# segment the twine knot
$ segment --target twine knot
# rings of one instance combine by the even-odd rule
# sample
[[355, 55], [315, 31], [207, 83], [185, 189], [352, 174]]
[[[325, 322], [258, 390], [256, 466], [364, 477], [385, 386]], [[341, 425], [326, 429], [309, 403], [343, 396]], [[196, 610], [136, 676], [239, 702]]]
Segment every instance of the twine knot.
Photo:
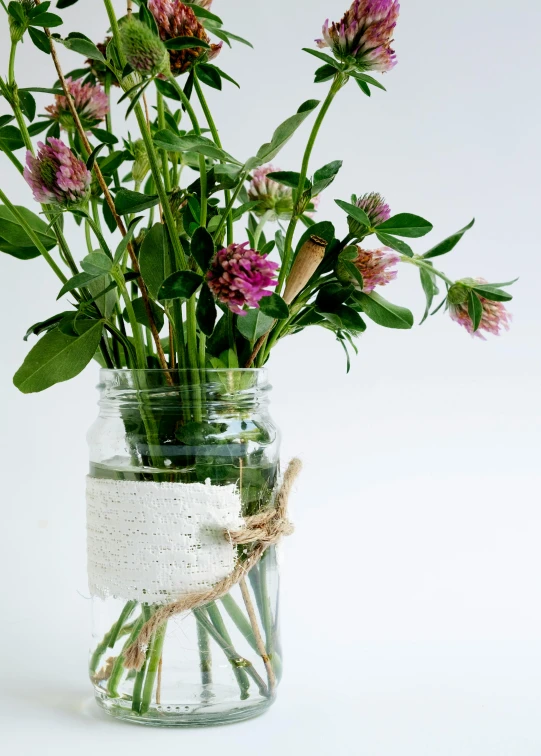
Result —
[[302, 468], [300, 460], [294, 458], [288, 466], [281, 486], [278, 492], [273, 509], [251, 517], [246, 518], [246, 527], [236, 531], [226, 531], [224, 537], [234, 545], [254, 544], [252, 548], [244, 560], [239, 559], [232, 573], [212, 588], [201, 592], [184, 595], [169, 604], [159, 608], [143, 626], [138, 637], [125, 653], [124, 668], [140, 670], [145, 662], [146, 652], [153, 636], [160, 627], [171, 618], [181, 613], [195, 609], [222, 598], [237, 584], [241, 582], [246, 574], [259, 562], [269, 546], [276, 544], [284, 537], [292, 534], [294, 529], [287, 516], [288, 504], [291, 489]]

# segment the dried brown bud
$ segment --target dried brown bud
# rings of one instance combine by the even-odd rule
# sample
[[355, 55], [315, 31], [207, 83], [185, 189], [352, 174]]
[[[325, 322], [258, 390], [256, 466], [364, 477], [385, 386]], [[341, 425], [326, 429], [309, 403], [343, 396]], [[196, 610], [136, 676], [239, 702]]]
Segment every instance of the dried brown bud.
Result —
[[312, 277], [322, 262], [324, 258], [328, 242], [320, 237], [316, 236], [311, 236], [309, 240], [303, 245], [296, 258], [288, 278], [285, 292], [283, 298], [288, 305], [292, 303], [297, 296], [301, 292]]

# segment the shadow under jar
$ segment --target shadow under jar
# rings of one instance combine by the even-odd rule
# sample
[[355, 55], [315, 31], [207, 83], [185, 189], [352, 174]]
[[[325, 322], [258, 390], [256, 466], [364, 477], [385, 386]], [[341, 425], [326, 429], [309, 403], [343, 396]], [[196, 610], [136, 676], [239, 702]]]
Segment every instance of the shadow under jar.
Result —
[[234, 546], [227, 539], [227, 531], [243, 526], [243, 518], [272, 508], [279, 475], [279, 433], [268, 413], [269, 382], [264, 370], [145, 371], [101, 370], [99, 416], [88, 435], [90, 450], [90, 474], [87, 480], [88, 548], [89, 580], [93, 606], [93, 638], [90, 662], [90, 674], [98, 704], [115, 717], [152, 726], [205, 726], [249, 719], [265, 711], [273, 702], [282, 667], [277, 621], [279, 581], [274, 547], [269, 547], [260, 561], [229, 594], [198, 609], [175, 616], [153, 634], [141, 671], [125, 669], [125, 651], [136, 641], [144, 623], [161, 607], [182, 595], [208, 589], [230, 574], [237, 563], [248, 557], [252, 546]]

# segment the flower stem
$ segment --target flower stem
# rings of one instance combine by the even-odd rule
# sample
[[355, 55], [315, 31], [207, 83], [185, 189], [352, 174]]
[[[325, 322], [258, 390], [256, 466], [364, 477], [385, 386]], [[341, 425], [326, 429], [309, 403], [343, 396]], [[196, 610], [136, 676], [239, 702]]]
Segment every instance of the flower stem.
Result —
[[[334, 79], [328, 94], [319, 112], [310, 135], [303, 159], [297, 192], [297, 204], [301, 200], [308, 172], [310, 160], [321, 126], [330, 108], [335, 97], [346, 82], [343, 74], [337, 74]], [[293, 240], [297, 224], [301, 214], [299, 206], [297, 207], [292, 217], [287, 230], [284, 249], [284, 258], [280, 273], [277, 289], [277, 293], [281, 293], [285, 279], [289, 271], [291, 260]]]
[[202, 686], [206, 686], [212, 683], [212, 659], [209, 642], [209, 635], [206, 629], [198, 622], [197, 625], [197, 629], [198, 645], [200, 657], [200, 665]]
[[140, 709], [140, 713], [143, 715], [149, 711], [152, 700], [152, 696], [161, 658], [162, 658], [163, 647], [166, 633], [167, 624], [163, 624], [157, 630], [151, 643], [149, 651], [149, 659]]
[[429, 272], [437, 276], [444, 281], [447, 285], [452, 286], [454, 285], [454, 282], [450, 279], [442, 272], [438, 270], [431, 265], [429, 263], [418, 257], [411, 258], [405, 255], [401, 255], [401, 262], [411, 264], [421, 269], [427, 270]]
[[[194, 68], [193, 74], [194, 76], [194, 87], [214, 141], [217, 147], [222, 148], [222, 144], [219, 135], [218, 131], [197, 75], [197, 68]], [[231, 214], [227, 214], [227, 242], [228, 246], [233, 243], [234, 239], [233, 220]], [[224, 191], [224, 196], [226, 207], [229, 203], [231, 198], [231, 191], [228, 189]]]

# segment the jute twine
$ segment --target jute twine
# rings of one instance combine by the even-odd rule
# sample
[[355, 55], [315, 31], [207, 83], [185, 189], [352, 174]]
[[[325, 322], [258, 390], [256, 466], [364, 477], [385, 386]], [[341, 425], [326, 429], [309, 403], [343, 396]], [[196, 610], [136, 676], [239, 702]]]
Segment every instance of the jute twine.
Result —
[[224, 597], [260, 561], [265, 552], [271, 545], [276, 544], [284, 537], [292, 534], [294, 529], [287, 516], [288, 504], [291, 489], [301, 470], [303, 464], [297, 459], [293, 459], [289, 465], [286, 472], [273, 509], [255, 516], [246, 518], [244, 528], [237, 531], [225, 531], [225, 537], [231, 544], [238, 545], [254, 544], [246, 560], [239, 560], [233, 572], [211, 589], [182, 596], [173, 602], [158, 609], [143, 626], [137, 640], [125, 651], [124, 668], [140, 670], [145, 662], [146, 652], [153, 636], [162, 625], [176, 615], [196, 609]]

